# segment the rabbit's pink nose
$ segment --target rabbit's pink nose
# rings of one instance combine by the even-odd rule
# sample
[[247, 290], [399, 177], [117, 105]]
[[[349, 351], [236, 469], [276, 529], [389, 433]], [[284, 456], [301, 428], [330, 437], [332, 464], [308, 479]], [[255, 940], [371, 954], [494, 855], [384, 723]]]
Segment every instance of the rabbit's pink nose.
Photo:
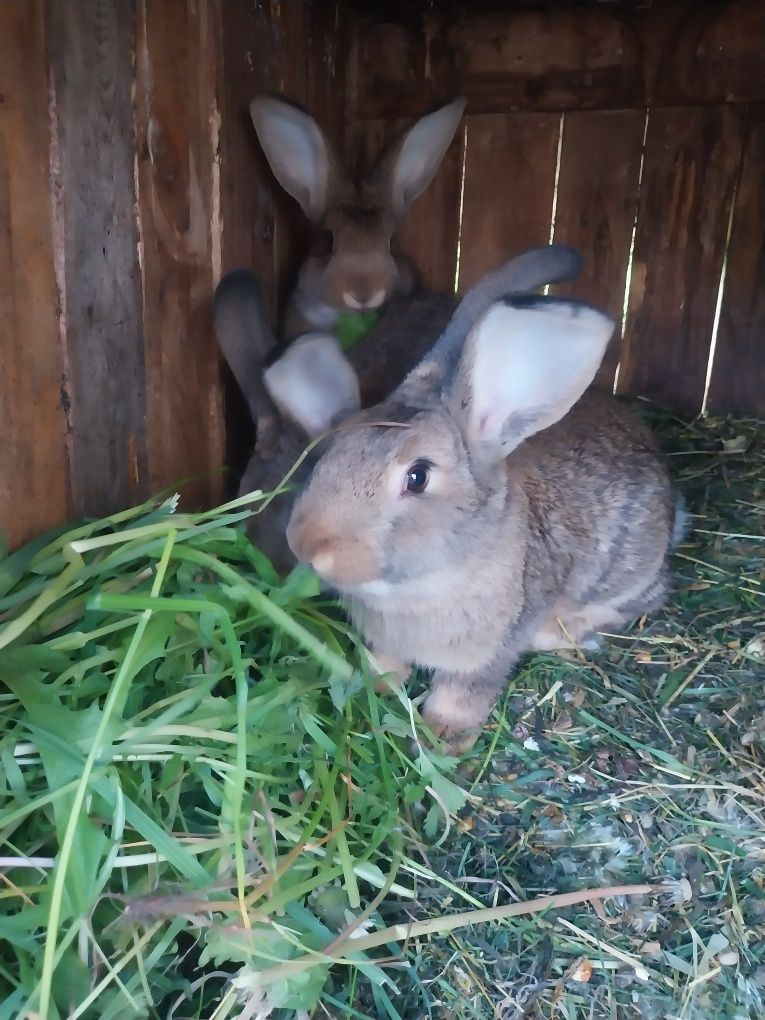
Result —
[[311, 565], [318, 574], [325, 575], [330, 573], [334, 564], [335, 560], [334, 554], [326, 549], [323, 549], [315, 555], [311, 561]]
[[299, 560], [312, 566], [318, 573], [323, 575], [331, 571], [335, 561], [335, 556], [332, 550], [332, 542], [325, 537], [319, 537], [311, 535], [303, 527], [289, 527], [287, 535], [288, 542], [292, 550]]
[[386, 293], [384, 288], [380, 288], [370, 293], [362, 291], [351, 292], [349, 291], [343, 292], [343, 301], [347, 307], [356, 310], [373, 310], [379, 308], [385, 299]]

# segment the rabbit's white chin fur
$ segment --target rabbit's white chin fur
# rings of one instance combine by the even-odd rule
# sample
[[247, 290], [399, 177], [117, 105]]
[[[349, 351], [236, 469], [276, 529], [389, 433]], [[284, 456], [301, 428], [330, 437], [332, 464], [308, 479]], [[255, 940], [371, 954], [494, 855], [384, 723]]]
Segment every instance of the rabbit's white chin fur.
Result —
[[375, 599], [385, 599], [389, 598], [395, 594], [395, 586], [390, 582], [383, 580], [371, 580], [357, 586], [354, 590], [354, 594], [361, 596], [370, 596]]

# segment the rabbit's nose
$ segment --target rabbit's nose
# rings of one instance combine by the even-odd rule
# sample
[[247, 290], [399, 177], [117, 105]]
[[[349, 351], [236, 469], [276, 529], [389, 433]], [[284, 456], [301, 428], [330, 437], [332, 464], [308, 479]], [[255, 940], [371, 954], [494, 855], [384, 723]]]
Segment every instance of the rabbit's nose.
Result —
[[303, 561], [308, 563], [320, 576], [327, 577], [331, 575], [335, 562], [335, 555], [331, 548], [333, 543], [327, 540], [316, 543], [311, 549], [311, 546], [302, 551], [308, 554], [299, 556]]
[[379, 288], [370, 293], [359, 289], [354, 292], [347, 291], [343, 293], [343, 301], [347, 307], [356, 310], [373, 310], [379, 308], [385, 299], [386, 293], [384, 288]]
[[303, 562], [312, 566], [319, 574], [323, 574], [331, 570], [334, 563], [334, 555], [331, 548], [332, 542], [324, 536], [312, 534], [310, 529], [302, 526], [300, 522], [294, 522], [288, 527], [287, 534], [288, 544], [297, 558]]
[[322, 548], [311, 560], [311, 564], [316, 572], [321, 575], [329, 574], [334, 566], [335, 558], [333, 553], [326, 549]]

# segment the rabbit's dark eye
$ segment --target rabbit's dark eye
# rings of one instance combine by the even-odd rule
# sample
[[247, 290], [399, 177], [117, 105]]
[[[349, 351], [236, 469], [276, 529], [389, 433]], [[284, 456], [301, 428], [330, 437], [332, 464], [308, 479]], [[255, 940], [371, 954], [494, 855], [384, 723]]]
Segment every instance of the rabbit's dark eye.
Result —
[[407, 473], [406, 484], [406, 490], [411, 493], [416, 494], [422, 493], [427, 487], [430, 475], [430, 465], [424, 462], [417, 462], [410, 467]]

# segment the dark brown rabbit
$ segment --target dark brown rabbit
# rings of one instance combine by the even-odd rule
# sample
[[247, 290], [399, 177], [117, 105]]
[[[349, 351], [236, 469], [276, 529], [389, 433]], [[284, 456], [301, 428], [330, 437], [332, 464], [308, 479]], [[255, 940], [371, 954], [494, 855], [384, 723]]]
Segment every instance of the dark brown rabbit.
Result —
[[414, 286], [414, 272], [408, 261], [395, 251], [395, 232], [411, 202], [429, 185], [455, 133], [467, 101], [460, 97], [422, 117], [386, 147], [365, 179], [357, 182], [343, 167], [331, 143], [311, 116], [287, 101], [266, 95], [253, 99], [249, 110], [261, 145], [277, 180], [298, 202], [316, 229], [314, 248], [300, 269], [297, 285], [288, 302], [283, 333], [287, 338], [309, 330], [333, 331], [340, 314], [365, 312], [383, 307], [394, 295], [409, 294]]
[[519, 656], [527, 650], [559, 648], [591, 639], [598, 630], [613, 630], [661, 604], [667, 584], [667, 556], [677, 521], [669, 477], [650, 431], [630, 409], [611, 398], [587, 392], [613, 330], [613, 322], [599, 311], [571, 300], [519, 294], [518, 268], [529, 255], [513, 261], [467, 295], [432, 351], [385, 402], [350, 419], [328, 441], [294, 507], [286, 536], [293, 551], [342, 595], [383, 669], [407, 674], [413, 664], [434, 670], [424, 713], [432, 727], [459, 748], [466, 746], [486, 719]]

